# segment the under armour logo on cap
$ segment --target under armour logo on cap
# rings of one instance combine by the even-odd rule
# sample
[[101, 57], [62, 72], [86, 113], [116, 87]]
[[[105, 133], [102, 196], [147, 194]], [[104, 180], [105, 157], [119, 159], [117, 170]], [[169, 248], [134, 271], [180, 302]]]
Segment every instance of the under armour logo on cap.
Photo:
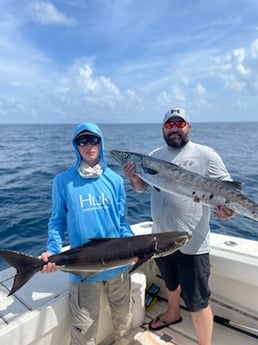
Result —
[[163, 124], [167, 122], [170, 118], [175, 117], [179, 117], [183, 119], [186, 123], [190, 123], [189, 117], [186, 112], [183, 108], [173, 108], [175, 109], [171, 109], [166, 112], [163, 120]]
[[176, 113], [180, 114], [180, 109], [172, 109], [170, 112], [171, 114]]

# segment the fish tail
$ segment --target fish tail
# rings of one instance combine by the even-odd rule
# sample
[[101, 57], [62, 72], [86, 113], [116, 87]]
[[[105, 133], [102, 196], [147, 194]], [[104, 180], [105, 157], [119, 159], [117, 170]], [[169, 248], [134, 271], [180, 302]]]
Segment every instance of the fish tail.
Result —
[[32, 256], [24, 254], [19, 253], [15, 251], [7, 250], [0, 250], [0, 256], [4, 258], [9, 264], [15, 268], [17, 272], [14, 278], [13, 285], [8, 295], [9, 296], [11, 295], [19, 289], [36, 273], [40, 271], [43, 265], [42, 260]]

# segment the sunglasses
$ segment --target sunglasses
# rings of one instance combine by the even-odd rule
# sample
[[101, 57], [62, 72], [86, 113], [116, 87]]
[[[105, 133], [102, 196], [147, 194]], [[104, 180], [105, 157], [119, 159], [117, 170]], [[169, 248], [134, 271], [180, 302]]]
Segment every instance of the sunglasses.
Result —
[[185, 127], [187, 123], [185, 121], [179, 120], [181, 121], [169, 121], [164, 124], [164, 126], [166, 129], [170, 129], [174, 127], [175, 125], [176, 127], [181, 129]]
[[83, 147], [87, 145], [89, 142], [92, 145], [97, 145], [101, 142], [101, 138], [98, 136], [88, 135], [84, 135], [86, 136], [83, 136], [75, 140], [76, 144], [79, 146]]

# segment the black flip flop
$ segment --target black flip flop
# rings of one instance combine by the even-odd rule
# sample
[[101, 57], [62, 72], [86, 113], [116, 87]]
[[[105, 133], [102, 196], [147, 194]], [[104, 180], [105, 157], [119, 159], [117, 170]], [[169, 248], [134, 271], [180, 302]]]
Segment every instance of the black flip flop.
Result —
[[[183, 320], [181, 316], [176, 320], [172, 322], [168, 322], [164, 320], [162, 320], [160, 319], [160, 315], [155, 319], [150, 321], [149, 325], [149, 329], [152, 331], [157, 331], [174, 324], [176, 324], [180, 322], [182, 322], [182, 320]], [[158, 321], [162, 323], [163, 325], [160, 326], [155, 328], [151, 325], [153, 321]]]

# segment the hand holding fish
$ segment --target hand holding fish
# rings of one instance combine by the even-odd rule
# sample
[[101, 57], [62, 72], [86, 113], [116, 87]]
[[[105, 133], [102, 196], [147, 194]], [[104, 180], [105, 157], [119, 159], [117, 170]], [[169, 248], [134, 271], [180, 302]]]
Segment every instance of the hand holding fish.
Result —
[[142, 192], [146, 190], [148, 186], [136, 173], [136, 167], [135, 162], [131, 161], [127, 161], [123, 166], [123, 172], [125, 176], [129, 178], [133, 188], [137, 191], [140, 192]]
[[126, 162], [123, 166], [123, 172], [125, 176], [131, 179], [132, 178], [133, 178], [137, 177], [136, 172], [136, 167], [134, 162], [133, 161], [130, 161]]
[[229, 208], [228, 208], [224, 206], [218, 205], [213, 212], [214, 215], [221, 219], [227, 219], [232, 218], [235, 214], [235, 212]]
[[49, 262], [48, 259], [52, 254], [47, 252], [43, 252], [41, 256], [41, 260], [45, 262], [46, 263], [42, 268], [41, 272], [43, 273], [56, 272], [57, 270], [56, 264], [52, 262]]

